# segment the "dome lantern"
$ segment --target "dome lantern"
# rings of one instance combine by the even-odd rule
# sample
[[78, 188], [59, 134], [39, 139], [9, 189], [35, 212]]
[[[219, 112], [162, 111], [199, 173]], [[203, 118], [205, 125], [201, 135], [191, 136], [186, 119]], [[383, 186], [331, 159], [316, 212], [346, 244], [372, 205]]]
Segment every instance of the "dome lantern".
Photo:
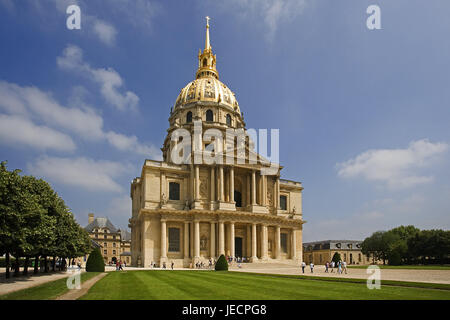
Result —
[[212, 52], [212, 48], [210, 44], [209, 27], [209, 21], [210, 19], [207, 15], [206, 20], [207, 22], [206, 26], [206, 30], [205, 47], [203, 51], [199, 50], [198, 58], [199, 60], [199, 65], [198, 69], [196, 73], [196, 79], [207, 77], [213, 77], [219, 79], [218, 72], [216, 68], [216, 56]]

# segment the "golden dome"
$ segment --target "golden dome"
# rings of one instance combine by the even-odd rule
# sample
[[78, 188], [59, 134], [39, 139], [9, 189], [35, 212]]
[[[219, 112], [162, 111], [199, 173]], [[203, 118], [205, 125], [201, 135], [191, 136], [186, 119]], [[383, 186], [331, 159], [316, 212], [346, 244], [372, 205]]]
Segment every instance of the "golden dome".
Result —
[[234, 94], [227, 86], [217, 79], [213, 77], [202, 77], [187, 84], [181, 91], [175, 103], [174, 110], [186, 104], [200, 101], [215, 102], [219, 102], [230, 107], [234, 111], [240, 112], [239, 106]]
[[216, 66], [216, 56], [213, 54], [209, 34], [209, 22], [210, 18], [206, 17], [207, 21], [206, 28], [206, 34], [205, 47], [202, 53], [200, 49], [198, 56], [198, 67], [195, 80], [187, 84], [181, 91], [176, 101], [173, 109], [177, 110], [180, 106], [201, 101], [220, 103], [231, 108], [231, 110], [240, 113], [239, 106], [234, 93], [224, 84], [219, 79], [219, 75]]

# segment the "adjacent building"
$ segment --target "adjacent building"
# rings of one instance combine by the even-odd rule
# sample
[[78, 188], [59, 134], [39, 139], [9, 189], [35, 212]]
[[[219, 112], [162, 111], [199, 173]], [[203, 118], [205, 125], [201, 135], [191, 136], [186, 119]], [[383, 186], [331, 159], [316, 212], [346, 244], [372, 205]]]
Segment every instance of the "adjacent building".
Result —
[[333, 257], [336, 252], [340, 255], [342, 261], [344, 261], [349, 265], [367, 265], [373, 263], [371, 257], [363, 254], [361, 251], [361, 245], [362, 241], [354, 240], [326, 240], [322, 241], [310, 242], [303, 243], [303, 261], [308, 264], [313, 263], [316, 265], [324, 264], [327, 262], [331, 262]]
[[[84, 228], [89, 234], [91, 238], [99, 247], [104, 259], [105, 263], [115, 262], [120, 260], [129, 264], [131, 263], [131, 236], [130, 232], [116, 228], [107, 217], [94, 217], [94, 213], [89, 213], [88, 218], [88, 225]], [[82, 264], [85, 264], [87, 256], [82, 259]]]

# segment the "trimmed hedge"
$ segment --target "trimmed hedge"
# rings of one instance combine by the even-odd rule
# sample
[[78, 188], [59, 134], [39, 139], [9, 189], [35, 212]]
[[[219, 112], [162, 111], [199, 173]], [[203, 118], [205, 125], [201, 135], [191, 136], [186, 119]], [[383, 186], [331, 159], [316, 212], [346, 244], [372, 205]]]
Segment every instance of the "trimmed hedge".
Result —
[[215, 270], [218, 271], [228, 271], [228, 263], [225, 258], [224, 255], [221, 255], [215, 265]]
[[89, 272], [104, 272], [105, 270], [105, 264], [99, 248], [94, 248], [90, 254], [86, 263], [86, 271]]

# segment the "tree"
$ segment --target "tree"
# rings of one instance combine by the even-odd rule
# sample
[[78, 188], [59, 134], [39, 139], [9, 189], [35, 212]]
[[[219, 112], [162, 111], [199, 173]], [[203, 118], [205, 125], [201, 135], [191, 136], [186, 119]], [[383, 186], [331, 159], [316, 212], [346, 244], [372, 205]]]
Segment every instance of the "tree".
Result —
[[90, 254], [86, 263], [86, 271], [89, 272], [104, 272], [105, 270], [105, 266], [104, 261], [99, 248], [94, 248]]
[[333, 262], [338, 263], [340, 260], [341, 262], [341, 257], [339, 253], [340, 252], [335, 252], [332, 258], [332, 260]]
[[222, 254], [217, 261], [215, 265], [215, 270], [218, 271], [228, 271], [228, 262], [226, 260], [225, 256]]

